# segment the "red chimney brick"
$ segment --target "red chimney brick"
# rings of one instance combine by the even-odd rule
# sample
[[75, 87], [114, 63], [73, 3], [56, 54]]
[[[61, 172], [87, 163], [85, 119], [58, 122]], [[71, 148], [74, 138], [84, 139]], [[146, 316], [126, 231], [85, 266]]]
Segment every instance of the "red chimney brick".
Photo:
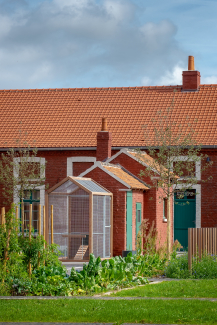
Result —
[[183, 85], [182, 89], [185, 90], [197, 90], [199, 89], [200, 81], [200, 73], [201, 72], [193, 70], [195, 71], [183, 71], [183, 75], [182, 73], [183, 79]]
[[111, 153], [112, 137], [112, 133], [107, 131], [101, 131], [97, 133], [97, 148], [96, 155], [97, 161], [102, 161], [106, 159], [111, 157]]

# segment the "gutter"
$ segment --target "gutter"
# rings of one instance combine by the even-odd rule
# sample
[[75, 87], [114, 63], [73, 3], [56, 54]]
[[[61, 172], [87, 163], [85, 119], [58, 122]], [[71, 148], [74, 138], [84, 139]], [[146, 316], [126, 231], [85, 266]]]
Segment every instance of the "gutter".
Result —
[[[73, 151], [77, 150], [80, 151], [84, 150], [89, 151], [94, 151], [98, 148], [96, 147], [55, 147], [57, 148], [50, 147], [40, 148], [36, 147], [37, 151]], [[124, 146], [120, 147], [112, 147], [112, 150], [120, 150], [124, 148], [129, 149], [139, 149], [146, 150], [150, 147], [146, 146]], [[217, 145], [203, 145], [202, 144], [201, 149], [217, 149]], [[0, 151], [7, 151], [11, 149], [12, 148], [16, 151], [17, 150], [19, 150], [19, 148], [15, 148], [11, 147], [9, 148], [0, 148]], [[158, 149], [160, 147], [153, 147], [154, 149]], [[200, 146], [194, 146], [194, 148], [198, 148]], [[21, 149], [23, 149], [22, 147]]]

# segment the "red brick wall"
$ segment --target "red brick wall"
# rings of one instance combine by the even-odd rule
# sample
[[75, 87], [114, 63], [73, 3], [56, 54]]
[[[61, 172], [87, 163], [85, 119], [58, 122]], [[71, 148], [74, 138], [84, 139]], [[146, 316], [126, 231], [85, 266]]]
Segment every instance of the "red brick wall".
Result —
[[134, 159], [130, 157], [123, 153], [122, 153], [110, 162], [113, 164], [114, 164], [118, 163], [136, 176], [140, 178], [145, 182], [148, 184], [152, 184], [152, 183], [149, 176], [143, 176], [142, 179], [139, 175], [141, 171], [145, 169], [145, 167], [143, 166], [138, 162]]
[[[96, 151], [94, 150], [87, 151], [83, 150], [74, 151], [63, 151], [55, 150], [53, 151], [38, 151], [38, 155], [37, 156], [45, 158], [47, 162], [46, 169], [46, 181], [49, 185], [49, 189], [50, 188], [66, 177], [67, 177], [67, 158], [70, 157], [76, 157], [80, 156], [91, 157], [96, 157]], [[73, 162], [73, 166], [74, 168], [74, 164]]]
[[[163, 202], [159, 198], [162, 194], [159, 189], [153, 188], [144, 192], [144, 202], [143, 215], [143, 219], [148, 219], [149, 225], [150, 227], [154, 221], [156, 229], [158, 233], [158, 246], [164, 244], [166, 239], [166, 233], [167, 223], [163, 222]], [[145, 176], [141, 178], [139, 175], [141, 170], [146, 168], [138, 162], [132, 158], [123, 153], [114, 159], [111, 163], [119, 163], [125, 168], [136, 176], [140, 178], [149, 185], [152, 185], [152, 181], [151, 181], [149, 176]], [[172, 208], [173, 204], [171, 199], [171, 234], [173, 234], [173, 224], [172, 220], [173, 212]]]
[[90, 168], [94, 163], [92, 162], [73, 162], [73, 176], [78, 176], [83, 172]]
[[84, 176], [86, 177], [90, 177], [108, 190], [113, 193], [113, 254], [114, 256], [118, 255], [122, 255], [122, 250], [126, 250], [126, 191], [119, 191], [119, 189], [125, 189], [127, 188], [112, 177], [103, 171], [99, 168], [96, 168]]
[[[201, 207], [201, 227], [217, 227], [217, 153], [216, 149], [203, 149], [202, 152], [208, 154], [213, 164], [211, 167], [202, 173], [202, 179], [205, 180], [210, 176], [214, 177], [210, 180], [201, 184], [201, 192], [202, 196]], [[96, 150], [63, 150], [65, 151], [57, 150], [46, 151], [38, 151], [38, 156], [45, 158], [47, 162], [46, 169], [46, 182], [50, 188], [67, 176], [67, 157], [76, 157], [81, 156], [92, 157], [96, 157]], [[161, 207], [156, 204], [156, 196], [153, 188], [144, 194], [144, 203], [143, 218], [149, 218], [150, 221], [155, 220], [157, 215], [157, 227], [161, 230], [161, 234], [166, 233], [166, 224], [162, 224], [162, 215]], [[124, 154], [122, 154], [112, 161], [112, 163], [119, 163], [135, 175], [138, 176], [142, 166], [137, 162]], [[0, 188], [0, 207], [4, 206], [3, 201], [2, 192]], [[151, 184], [149, 177], [142, 178], [147, 184]], [[117, 150], [112, 150], [112, 154], [116, 154]], [[107, 187], [107, 183], [103, 186]], [[122, 198], [120, 195], [119, 200]]]
[[[202, 171], [202, 179], [206, 182], [202, 182], [201, 185], [201, 227], [217, 227], [217, 152], [215, 149], [211, 150], [205, 150], [204, 148], [203, 153], [208, 155], [213, 163], [209, 168], [204, 171]], [[205, 161], [202, 164], [202, 168], [204, 167]], [[212, 179], [208, 180], [207, 180], [211, 175]], [[197, 197], [196, 195], [196, 199], [197, 201]]]
[[[162, 189], [156, 189], [156, 228], [158, 233], [157, 244], [157, 249], [158, 247], [166, 245], [167, 239], [167, 221], [166, 223], [163, 219], [163, 198], [162, 200], [163, 194]], [[171, 227], [170, 225], [171, 237], [171, 245], [173, 242], [173, 199], [171, 196], [170, 201], [170, 218]], [[168, 203], [166, 202], [165, 202], [166, 204]]]

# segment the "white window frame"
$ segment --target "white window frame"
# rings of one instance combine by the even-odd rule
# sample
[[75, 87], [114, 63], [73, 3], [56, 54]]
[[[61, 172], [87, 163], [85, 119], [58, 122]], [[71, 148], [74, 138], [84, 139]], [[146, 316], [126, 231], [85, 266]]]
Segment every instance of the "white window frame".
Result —
[[67, 157], [67, 176], [73, 176], [73, 163], [76, 162], [90, 162], [95, 163], [96, 161], [96, 157], [89, 157], [83, 156], [80, 156], [76, 157]]
[[[195, 172], [196, 178], [197, 180], [201, 180], [201, 158], [199, 162], [198, 160], [195, 164]], [[186, 156], [181, 156], [177, 157], [172, 157], [172, 161], [174, 162], [179, 161], [188, 161], [190, 162], [195, 160], [191, 159], [187, 159], [189, 158]], [[172, 171], [173, 170], [173, 166], [171, 166]], [[180, 178], [183, 179], [185, 179], [185, 177]]]
[[[33, 162], [40, 163], [40, 166], [43, 166], [43, 168], [41, 168], [41, 173], [40, 178], [45, 178], [45, 162], [46, 164], [45, 158], [37, 157], [30, 157], [25, 161], [29, 162]], [[42, 186], [38, 186], [34, 189], [39, 190], [40, 190], [40, 197], [41, 213], [42, 219], [43, 217], [43, 207], [45, 204], [45, 185], [40, 185]], [[20, 202], [20, 198], [18, 197], [17, 193], [14, 192], [13, 199], [14, 204], [18, 206], [19, 206]], [[18, 164], [20, 162], [21, 158], [19, 157], [15, 158], [14, 157], [14, 162]], [[18, 177], [18, 174], [14, 167], [14, 177]], [[41, 222], [41, 234], [43, 230], [43, 222]], [[20, 219], [20, 209], [18, 209], [18, 216]], [[29, 181], [33, 181], [35, 180], [29, 179]], [[20, 186], [20, 184], [18, 187], [19, 190]]]

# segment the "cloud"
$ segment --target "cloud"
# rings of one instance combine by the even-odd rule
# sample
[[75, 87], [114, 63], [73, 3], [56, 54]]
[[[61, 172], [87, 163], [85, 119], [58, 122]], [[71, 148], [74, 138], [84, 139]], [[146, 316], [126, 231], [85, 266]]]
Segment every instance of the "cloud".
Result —
[[143, 77], [141, 81], [141, 85], [146, 86], [152, 85], [152, 81], [149, 77], [145, 76], [146, 77]]
[[169, 71], [170, 70], [166, 70], [165, 74], [158, 79], [156, 80], [154, 80], [146, 76], [142, 78], [141, 83], [141, 84], [145, 86], [152, 85], [159, 85], [157, 86], [166, 85], [164, 86], [171, 85], [181, 85], [182, 83], [182, 72], [187, 69], [182, 65], [178, 64], [177, 64]]
[[134, 3], [129, 0], [43, 0], [33, 3], [29, 0], [9, 0], [5, 1], [0, 0], [1, 15], [0, 20], [0, 38], [1, 42], [0, 51], [0, 88], [24, 88], [69, 87], [132, 86], [150, 82], [158, 84], [164, 80], [176, 80], [177, 71], [173, 71], [174, 66], [185, 58], [185, 54], [179, 47], [175, 40], [177, 28], [170, 20], [163, 20], [157, 23], [147, 21], [141, 24], [137, 18], [140, 8]]
[[216, 76], [212, 75], [214, 76], [202, 77], [201, 78], [201, 83], [204, 84], [217, 84], [217, 76]]
[[172, 71], [166, 71], [165, 75], [160, 78], [159, 85], [182, 85], [182, 72], [187, 69], [182, 66], [178, 65], [176, 65], [173, 69]]

